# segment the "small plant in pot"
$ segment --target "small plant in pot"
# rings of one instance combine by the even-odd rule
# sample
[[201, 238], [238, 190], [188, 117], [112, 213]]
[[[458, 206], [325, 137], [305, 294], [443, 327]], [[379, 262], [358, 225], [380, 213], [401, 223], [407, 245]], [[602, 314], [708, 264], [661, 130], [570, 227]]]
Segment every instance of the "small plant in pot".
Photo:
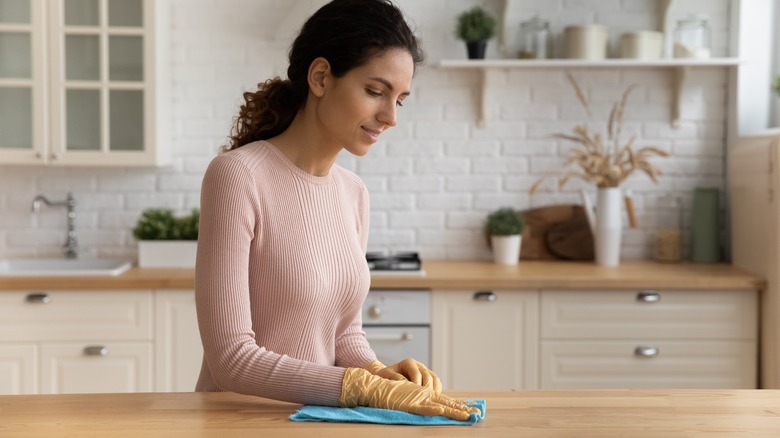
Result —
[[521, 213], [510, 207], [502, 207], [490, 213], [485, 224], [485, 233], [489, 236], [493, 253], [494, 262], [499, 264], [510, 265], [514, 265], [518, 263], [520, 254], [522, 234], [524, 226], [524, 220]]
[[176, 268], [192, 268], [195, 264], [200, 213], [198, 209], [193, 209], [191, 214], [180, 217], [176, 217], [173, 210], [164, 208], [150, 208], [143, 211], [133, 231], [133, 235], [138, 239], [139, 261], [139, 267]]
[[456, 36], [465, 42], [469, 59], [484, 59], [487, 41], [494, 36], [496, 28], [496, 19], [483, 8], [479, 6], [475, 7], [460, 14], [457, 19]]

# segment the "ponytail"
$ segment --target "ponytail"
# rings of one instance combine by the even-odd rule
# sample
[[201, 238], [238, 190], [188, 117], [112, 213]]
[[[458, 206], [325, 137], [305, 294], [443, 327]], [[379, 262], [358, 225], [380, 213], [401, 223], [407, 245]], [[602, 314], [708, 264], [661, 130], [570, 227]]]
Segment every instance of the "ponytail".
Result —
[[243, 92], [245, 102], [240, 108], [239, 113], [235, 119], [229, 137], [229, 144], [222, 147], [223, 151], [232, 150], [255, 141], [268, 139], [278, 135], [288, 128], [297, 113], [305, 102], [306, 93], [297, 92], [291, 80], [283, 80], [277, 77], [258, 84], [257, 92]]

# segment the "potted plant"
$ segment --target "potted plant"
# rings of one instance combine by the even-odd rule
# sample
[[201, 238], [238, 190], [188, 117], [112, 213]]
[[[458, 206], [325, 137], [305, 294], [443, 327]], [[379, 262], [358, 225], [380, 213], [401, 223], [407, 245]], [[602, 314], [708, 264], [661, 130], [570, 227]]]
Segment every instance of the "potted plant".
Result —
[[139, 257], [139, 267], [174, 268], [194, 268], [196, 255], [199, 219], [200, 214], [198, 209], [193, 209], [191, 214], [176, 218], [172, 209], [158, 208], [150, 208], [143, 211], [133, 231], [133, 235], [138, 239]]
[[499, 264], [510, 265], [514, 265], [518, 263], [520, 254], [522, 233], [524, 226], [524, 220], [521, 213], [510, 207], [502, 207], [492, 212], [488, 215], [485, 227], [485, 233], [489, 236], [493, 253], [494, 262]]
[[485, 56], [485, 51], [488, 40], [494, 36], [496, 27], [496, 19], [483, 8], [479, 6], [475, 7], [460, 14], [457, 19], [456, 36], [465, 42], [467, 46], [468, 59], [483, 59]]

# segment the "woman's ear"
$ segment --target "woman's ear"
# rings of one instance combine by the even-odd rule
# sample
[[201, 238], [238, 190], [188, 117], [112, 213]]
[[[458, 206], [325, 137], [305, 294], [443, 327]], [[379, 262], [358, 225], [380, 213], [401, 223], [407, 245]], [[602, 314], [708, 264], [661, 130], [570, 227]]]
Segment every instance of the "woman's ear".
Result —
[[311, 92], [318, 97], [322, 97], [324, 94], [329, 81], [331, 71], [329, 62], [324, 57], [317, 57], [310, 65], [308, 73], [308, 82]]

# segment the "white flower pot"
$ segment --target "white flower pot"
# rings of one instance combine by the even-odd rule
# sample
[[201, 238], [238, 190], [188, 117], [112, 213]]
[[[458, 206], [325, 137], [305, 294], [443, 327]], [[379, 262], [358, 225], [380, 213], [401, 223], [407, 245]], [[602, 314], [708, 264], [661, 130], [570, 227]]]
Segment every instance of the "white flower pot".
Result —
[[618, 266], [620, 262], [621, 243], [622, 231], [622, 205], [624, 201], [621, 192], [621, 188], [600, 188], [598, 192], [596, 211], [595, 238], [595, 252], [596, 264], [604, 266]]
[[197, 241], [175, 240], [140, 240], [138, 243], [138, 266], [142, 268], [194, 268], [197, 249]]
[[519, 259], [521, 246], [521, 235], [500, 236], [494, 235], [491, 238], [491, 243], [493, 254], [494, 262], [498, 264], [509, 265], [515, 265], [519, 263]]

